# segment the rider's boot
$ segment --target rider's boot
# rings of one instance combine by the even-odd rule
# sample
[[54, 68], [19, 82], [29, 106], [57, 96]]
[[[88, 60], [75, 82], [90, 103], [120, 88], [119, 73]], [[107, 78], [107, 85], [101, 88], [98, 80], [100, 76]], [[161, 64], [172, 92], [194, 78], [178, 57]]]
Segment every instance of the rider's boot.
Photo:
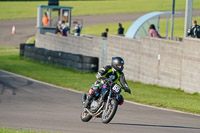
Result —
[[88, 107], [90, 102], [93, 97], [95, 97], [95, 94], [99, 92], [99, 88], [100, 82], [98, 81], [96, 81], [92, 86], [90, 90], [89, 91], [89, 95], [88, 93], [87, 98], [84, 105], [84, 108], [87, 108]]

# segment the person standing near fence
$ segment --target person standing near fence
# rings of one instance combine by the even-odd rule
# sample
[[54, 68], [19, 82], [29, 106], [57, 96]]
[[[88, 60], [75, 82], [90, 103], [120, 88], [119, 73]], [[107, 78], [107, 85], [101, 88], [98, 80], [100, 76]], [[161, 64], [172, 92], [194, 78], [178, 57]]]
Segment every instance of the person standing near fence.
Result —
[[149, 27], [149, 31], [148, 35], [149, 37], [153, 37], [162, 38], [158, 32], [157, 31], [154, 24], [151, 24]]
[[197, 22], [195, 19], [193, 22], [192, 20], [192, 24], [191, 28], [188, 29], [188, 36], [191, 36], [193, 38], [200, 38], [200, 26], [196, 24], [198, 23]]
[[77, 21], [75, 21], [73, 22], [74, 26], [74, 35], [76, 36], [80, 36], [81, 31], [82, 27]]
[[119, 35], [124, 36], [124, 28], [123, 28], [121, 23], [119, 23], [118, 34]]
[[43, 26], [48, 26], [49, 22], [49, 15], [48, 17], [47, 12], [45, 12], [42, 20], [43, 24]]
[[62, 36], [68, 36], [70, 29], [70, 27], [64, 22], [66, 21], [62, 21], [62, 26], [61, 24], [62, 29], [61, 32]]
[[106, 27], [105, 32], [103, 32], [101, 36], [105, 38], [107, 38], [108, 33], [109, 29], [107, 28]]

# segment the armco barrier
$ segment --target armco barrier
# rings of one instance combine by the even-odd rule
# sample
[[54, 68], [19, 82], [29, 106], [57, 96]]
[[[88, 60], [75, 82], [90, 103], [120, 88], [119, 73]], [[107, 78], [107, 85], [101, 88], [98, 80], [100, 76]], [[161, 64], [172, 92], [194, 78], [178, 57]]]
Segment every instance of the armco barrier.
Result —
[[33, 59], [38, 61], [47, 62], [65, 67], [74, 69], [79, 72], [97, 72], [98, 70], [99, 59], [96, 57], [85, 56], [80, 54], [64, 53], [66, 52], [48, 50], [43, 48], [37, 48], [33, 45], [25, 44], [20, 44], [20, 56], [24, 56], [28, 58]]

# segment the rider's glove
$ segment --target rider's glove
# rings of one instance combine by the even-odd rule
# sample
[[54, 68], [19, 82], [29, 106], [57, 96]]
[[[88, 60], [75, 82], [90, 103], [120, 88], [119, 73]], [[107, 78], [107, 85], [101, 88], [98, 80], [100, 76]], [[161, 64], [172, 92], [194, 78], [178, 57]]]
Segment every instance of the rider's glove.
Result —
[[131, 94], [131, 90], [130, 89], [126, 87], [125, 89], [124, 87], [124, 91], [129, 93], [130, 94]]
[[98, 72], [96, 75], [97, 80], [98, 79], [101, 79], [102, 75]]

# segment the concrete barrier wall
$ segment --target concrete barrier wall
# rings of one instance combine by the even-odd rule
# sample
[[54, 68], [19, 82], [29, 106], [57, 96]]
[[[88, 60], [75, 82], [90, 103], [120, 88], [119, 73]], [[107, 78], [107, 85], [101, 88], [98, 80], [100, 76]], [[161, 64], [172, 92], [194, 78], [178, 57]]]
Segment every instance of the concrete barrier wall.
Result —
[[143, 38], [139, 40], [129, 39], [117, 36], [109, 36], [107, 44], [108, 51], [107, 62], [109, 65], [111, 57], [116, 56], [122, 56], [125, 60], [125, 68], [126, 78], [130, 80], [137, 81], [144, 83], [151, 84], [175, 88], [180, 88], [187, 92], [193, 93], [196, 92], [200, 93], [200, 40], [196, 39], [186, 38], [182, 42], [166, 40], [154, 38]]
[[[180, 74], [179, 69], [176, 64], [180, 62], [176, 52], [176, 51], [173, 50], [176, 49], [180, 46], [177, 42], [173, 42], [173, 44], [172, 45], [170, 41], [160, 39], [148, 38], [143, 38], [140, 42], [140, 47], [138, 47], [138, 51], [139, 55], [137, 56], [136, 60], [131, 61], [136, 63], [133, 64], [137, 64], [137, 69], [136, 67], [138, 74], [137, 73], [138, 80], [136, 81], [140, 81], [144, 83], [154, 84], [171, 87], [178, 88], [180, 84], [178, 79], [180, 78], [179, 75]], [[126, 57], [129, 58], [129, 57], [130, 56]], [[134, 69], [134, 68], [135, 67], [131, 68]], [[174, 57], [175, 54], [175, 59]]]
[[200, 39], [192, 39], [188, 38], [183, 41], [183, 53], [181, 73], [181, 88], [186, 91], [189, 92], [196, 92], [200, 93]]
[[[69, 53], [78, 54], [82, 54], [88, 56], [95, 57], [99, 57], [97, 58], [101, 59], [101, 51], [102, 47], [101, 43], [103, 38], [96, 36], [91, 37], [93, 38], [79, 37], [71, 35], [69, 37], [65, 37], [54, 35], [56, 34], [47, 33], [46, 35], [42, 34], [37, 34], [36, 37], [36, 45], [34, 46], [41, 48], [45, 48], [50, 50], [63, 51]], [[101, 66], [101, 60], [99, 60], [99, 66]]]
[[[196, 39], [186, 38], [182, 42], [153, 38], [143, 38], [139, 40], [132, 39], [128, 39], [120, 36], [109, 35], [107, 41], [107, 58], [106, 64], [110, 64], [112, 56], [120, 56], [124, 58], [125, 62], [125, 67], [124, 71], [127, 79], [144, 83], [157, 85], [175, 88], [180, 88], [187, 92], [193, 93], [196, 92], [200, 92], [200, 40]], [[99, 57], [101, 67], [102, 51], [102, 37], [97, 37], [89, 38], [72, 36], [66, 37], [58, 37], [52, 34], [43, 35], [37, 34], [36, 47], [40, 47], [47, 48], [52, 50], [56, 50], [74, 53], [77, 54], [82, 54], [90, 56]]]
[[160, 60], [158, 66], [159, 71], [158, 76], [158, 80], [159, 80], [158, 84], [161, 86], [164, 86], [176, 88], [181, 88], [181, 79], [180, 81], [181, 75], [181, 68], [182, 50], [181, 46], [182, 47], [180, 42], [169, 41], [165, 40], [163, 44], [160, 40], [159, 44], [159, 48]]

